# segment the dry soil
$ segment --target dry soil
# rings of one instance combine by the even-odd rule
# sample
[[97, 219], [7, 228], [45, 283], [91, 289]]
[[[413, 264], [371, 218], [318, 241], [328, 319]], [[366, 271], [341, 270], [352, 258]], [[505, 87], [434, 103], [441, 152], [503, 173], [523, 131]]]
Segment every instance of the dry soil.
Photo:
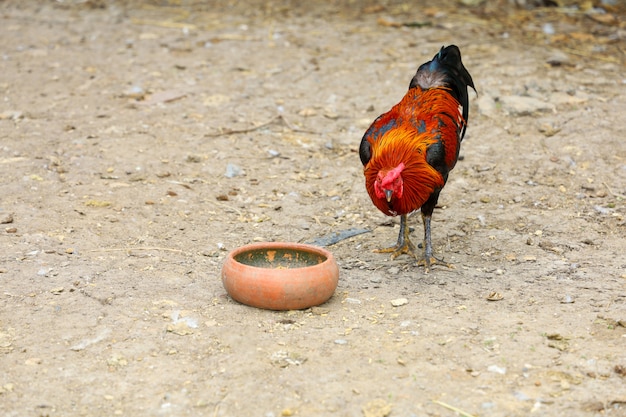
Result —
[[[626, 20], [621, 2], [558, 2], [559, 8], [501, 1], [386, 2], [155, 2], [62, 1], [0, 2], [0, 414], [7, 416], [469, 416], [626, 416], [626, 143]], [[375, 210], [365, 191], [357, 147], [368, 124], [402, 97], [417, 66], [451, 43], [459, 45], [479, 93], [470, 95], [470, 119], [461, 157], [442, 195], [432, 223], [435, 252], [457, 268], [434, 267], [428, 275], [406, 255], [393, 260], [371, 250], [395, 242], [399, 223]], [[273, 312], [244, 306], [227, 297], [220, 279], [221, 264], [229, 250], [253, 241], [307, 241], [354, 227], [371, 231], [330, 245], [340, 267], [339, 287], [327, 304], [301, 311]], [[419, 213], [410, 219], [415, 240], [420, 240], [422, 228]]]

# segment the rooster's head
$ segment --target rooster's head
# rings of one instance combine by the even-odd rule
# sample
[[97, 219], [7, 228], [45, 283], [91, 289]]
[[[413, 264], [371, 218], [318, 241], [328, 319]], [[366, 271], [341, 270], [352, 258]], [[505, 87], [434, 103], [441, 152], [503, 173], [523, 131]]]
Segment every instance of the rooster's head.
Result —
[[390, 205], [393, 198], [398, 199], [402, 198], [403, 192], [403, 180], [401, 174], [405, 167], [404, 163], [402, 163], [390, 170], [383, 170], [379, 171], [377, 178], [374, 184], [375, 193], [377, 198], [383, 199]]

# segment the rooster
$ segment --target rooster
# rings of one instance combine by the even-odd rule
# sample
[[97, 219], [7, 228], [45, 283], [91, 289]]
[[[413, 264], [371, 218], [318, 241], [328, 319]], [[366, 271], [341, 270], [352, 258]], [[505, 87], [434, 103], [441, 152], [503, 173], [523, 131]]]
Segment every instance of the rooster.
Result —
[[408, 91], [400, 102], [376, 119], [365, 133], [360, 143], [359, 154], [364, 167], [366, 189], [374, 205], [385, 214], [391, 216], [401, 215], [398, 241], [396, 245], [376, 252], [391, 253], [392, 259], [404, 253], [418, 259], [415, 246], [410, 240], [407, 219], [408, 214], [420, 209], [424, 227], [424, 257], [417, 263], [424, 266], [426, 273], [437, 260], [433, 255], [431, 239], [431, 217], [438, 200], [439, 195], [458, 159], [461, 142], [465, 134], [468, 117], [468, 86], [475, 90], [472, 78], [462, 63], [460, 50], [456, 45], [441, 48], [431, 61], [420, 66], [410, 83]]

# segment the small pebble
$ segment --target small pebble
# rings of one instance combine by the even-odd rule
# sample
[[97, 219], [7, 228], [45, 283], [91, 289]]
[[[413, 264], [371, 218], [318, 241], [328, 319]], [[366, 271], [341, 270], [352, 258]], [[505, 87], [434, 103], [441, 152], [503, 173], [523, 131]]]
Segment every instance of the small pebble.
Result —
[[361, 300], [353, 298], [346, 298], [345, 301], [346, 303], [353, 304], [361, 304]]
[[347, 340], [343, 339], [337, 339], [333, 342], [336, 344], [341, 345], [345, 345], [347, 344]]
[[491, 365], [486, 369], [490, 372], [501, 374], [503, 375], [506, 374], [506, 368], [500, 367], [495, 365]]
[[569, 295], [565, 295], [561, 301], [562, 304], [567, 304], [574, 303], [574, 299], [571, 295], [567, 294]]
[[13, 223], [14, 219], [13, 215], [12, 213], [8, 213], [6, 214], [0, 215], [0, 224], [8, 224]]
[[569, 63], [569, 59], [568, 55], [562, 52], [558, 51], [554, 51], [548, 58], [546, 61], [549, 64], [553, 66], [557, 66], [564, 65]]
[[397, 307], [402, 306], [408, 304], [408, 299], [404, 298], [399, 298], [397, 299], [391, 300], [391, 304], [393, 307]]
[[514, 394], [515, 398], [521, 401], [526, 401], [531, 399], [529, 396], [524, 393], [520, 391], [515, 391]]
[[228, 178], [232, 178], [241, 175], [243, 175], [243, 169], [238, 166], [234, 164], [230, 163], [228, 163], [226, 169], [225, 176]]
[[594, 208], [598, 213], [603, 214], [610, 214], [612, 210], [608, 208], [603, 207], [598, 205], [595, 205]]
[[555, 34], [555, 30], [553, 25], [550, 23], [546, 23], [542, 26], [542, 30], [544, 34], [549, 35], [553, 35]]
[[128, 89], [124, 92], [124, 96], [134, 99], [141, 99], [145, 96], [145, 92], [143, 88], [140, 86], [135, 85]]

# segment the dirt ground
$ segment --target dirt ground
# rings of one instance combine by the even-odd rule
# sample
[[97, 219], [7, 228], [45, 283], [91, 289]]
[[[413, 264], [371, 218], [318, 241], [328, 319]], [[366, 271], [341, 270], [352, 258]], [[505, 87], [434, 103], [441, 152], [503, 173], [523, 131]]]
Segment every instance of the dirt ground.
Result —
[[[231, 2], [214, 6], [199, 2], [58, 1], [0, 2], [0, 141], [0, 415], [9, 416], [470, 416], [626, 416], [626, 54], [626, 16], [620, 2], [564, 2], [558, 7], [520, 7], [505, 1], [443, 1], [436, 4], [333, 2]], [[368, 124], [402, 97], [417, 66], [451, 43], [459, 45], [479, 93], [470, 95], [470, 119], [461, 159], [452, 173], [432, 222], [435, 252], [457, 268], [435, 267], [427, 274], [405, 255], [393, 260], [371, 250], [395, 242], [399, 222], [376, 211], [365, 191], [357, 147]], [[329, 246], [340, 266], [339, 286], [330, 301], [315, 309], [283, 312], [264, 311], [236, 303], [226, 295], [219, 272], [227, 251], [254, 241], [307, 241], [358, 226], [372, 231]], [[410, 218], [415, 241], [422, 237], [420, 214]], [[409, 302], [395, 308], [390, 302], [401, 298]]]

